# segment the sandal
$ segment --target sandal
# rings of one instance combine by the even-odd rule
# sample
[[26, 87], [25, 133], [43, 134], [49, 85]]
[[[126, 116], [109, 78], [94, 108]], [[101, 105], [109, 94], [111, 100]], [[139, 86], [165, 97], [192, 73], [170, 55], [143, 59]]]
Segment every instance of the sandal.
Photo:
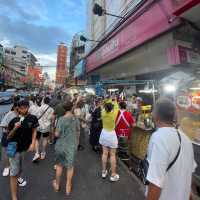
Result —
[[68, 197], [71, 193], [72, 189], [72, 183], [70, 186], [66, 186], [66, 194]]
[[55, 192], [58, 192], [60, 190], [60, 186], [56, 183], [56, 180], [53, 180], [52, 185]]

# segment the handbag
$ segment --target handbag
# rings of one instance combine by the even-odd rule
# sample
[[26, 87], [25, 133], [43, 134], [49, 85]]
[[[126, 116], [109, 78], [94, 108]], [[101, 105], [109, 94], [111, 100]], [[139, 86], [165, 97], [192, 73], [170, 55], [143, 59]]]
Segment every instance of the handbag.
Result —
[[8, 142], [8, 144], [6, 148], [6, 152], [8, 157], [11, 158], [15, 157], [17, 150], [17, 142]]
[[[148, 185], [149, 183], [147, 179], [147, 175], [149, 167], [149, 163], [147, 159], [147, 155], [145, 159], [140, 161], [139, 164], [139, 175], [144, 185]], [[172, 161], [168, 166], [166, 170], [167, 173], [170, 170], [177, 160], [179, 156], [181, 149], [181, 137], [179, 132], [177, 129], [177, 134], [179, 139], [179, 143], [180, 142], [178, 151], [175, 157]]]

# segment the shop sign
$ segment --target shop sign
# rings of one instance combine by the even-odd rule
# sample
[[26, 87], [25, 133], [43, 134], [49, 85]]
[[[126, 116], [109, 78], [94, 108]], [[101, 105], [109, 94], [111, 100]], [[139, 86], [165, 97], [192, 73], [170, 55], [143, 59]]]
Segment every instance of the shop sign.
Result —
[[109, 42], [101, 49], [99, 49], [96, 53], [96, 59], [98, 60], [103, 58], [104, 57], [111, 55], [114, 51], [118, 50], [119, 44], [119, 39], [117, 38], [112, 39], [110, 42]]
[[177, 46], [167, 49], [168, 63], [171, 65], [175, 65], [173, 66], [184, 64], [200, 64], [200, 53], [190, 48], [182, 47], [184, 46], [177, 45]]
[[183, 94], [178, 96], [177, 97], [177, 105], [179, 109], [187, 111], [193, 113], [200, 112], [200, 94], [192, 95]]

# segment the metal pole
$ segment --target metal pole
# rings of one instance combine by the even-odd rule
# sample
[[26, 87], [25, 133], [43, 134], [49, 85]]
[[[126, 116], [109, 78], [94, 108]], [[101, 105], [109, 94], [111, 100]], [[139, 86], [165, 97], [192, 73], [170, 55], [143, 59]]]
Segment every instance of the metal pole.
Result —
[[152, 93], [153, 97], [153, 105], [154, 107], [156, 102], [155, 93], [155, 87], [153, 79], [152, 82], [153, 94]]
[[116, 15], [109, 13], [105, 12], [104, 14], [108, 15], [119, 18], [124, 19], [124, 17]]

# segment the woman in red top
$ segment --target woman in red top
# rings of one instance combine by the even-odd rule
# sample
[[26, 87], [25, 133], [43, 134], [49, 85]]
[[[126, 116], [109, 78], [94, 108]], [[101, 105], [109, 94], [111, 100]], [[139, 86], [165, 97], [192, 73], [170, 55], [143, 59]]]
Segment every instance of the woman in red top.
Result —
[[122, 101], [122, 102], [119, 103], [120, 110], [119, 110], [116, 120], [116, 130], [115, 128], [118, 137], [126, 137], [130, 138], [131, 134], [131, 131], [132, 129], [135, 125], [135, 121], [132, 115], [129, 111], [126, 110], [126, 103]]

